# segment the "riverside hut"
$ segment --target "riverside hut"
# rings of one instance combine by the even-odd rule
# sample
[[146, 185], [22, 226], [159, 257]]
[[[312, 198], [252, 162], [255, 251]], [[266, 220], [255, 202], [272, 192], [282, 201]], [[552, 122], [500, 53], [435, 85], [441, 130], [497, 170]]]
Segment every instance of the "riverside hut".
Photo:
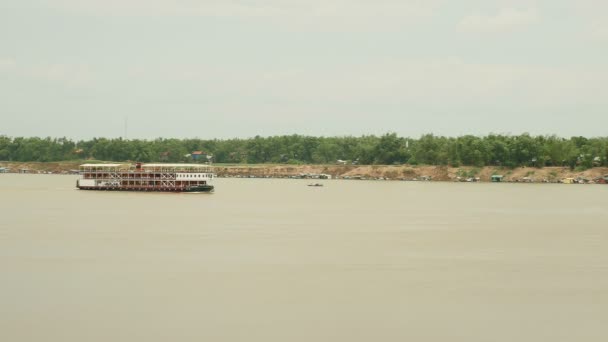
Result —
[[491, 177], [491, 181], [494, 182], [502, 182], [503, 178], [503, 175], [492, 175]]

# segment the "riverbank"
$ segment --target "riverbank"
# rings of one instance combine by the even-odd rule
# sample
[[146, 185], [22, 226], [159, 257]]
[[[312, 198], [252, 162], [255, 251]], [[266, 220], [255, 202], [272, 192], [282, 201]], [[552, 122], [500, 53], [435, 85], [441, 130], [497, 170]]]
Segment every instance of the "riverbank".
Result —
[[[249, 165], [235, 164], [227, 165], [219, 164], [214, 166], [216, 174], [220, 177], [263, 178], [317, 178], [321, 175], [326, 175], [334, 179], [408, 180], [453, 181], [471, 181], [490, 182], [492, 175], [503, 175], [503, 181], [509, 182], [554, 183], [569, 178], [586, 182], [594, 182], [608, 174], [608, 167], [598, 167], [582, 171], [574, 171], [567, 167], [549, 167], [541, 168], [521, 167], [517, 168], [485, 167], [451, 167], [441, 166], [379, 165], [288, 165], [266, 164]], [[77, 170], [81, 162], [65, 161], [67, 162], [0, 162], [0, 167], [5, 168], [10, 172], [68, 174]]]
[[222, 177], [284, 178], [314, 178], [329, 176], [334, 179], [400, 180], [407, 181], [441, 181], [490, 182], [493, 175], [501, 175], [504, 182], [557, 183], [565, 179], [572, 179], [579, 182], [592, 183], [596, 182], [608, 174], [608, 168], [595, 168], [582, 171], [574, 171], [566, 167], [550, 167], [540, 168], [522, 167], [513, 169], [496, 167], [466, 167], [426, 166], [403, 166], [365, 165], [361, 166], [353, 165], [346, 166], [330, 165], [302, 165], [298, 166], [284, 165], [253, 165], [249, 166], [220, 166], [216, 168], [217, 174]]

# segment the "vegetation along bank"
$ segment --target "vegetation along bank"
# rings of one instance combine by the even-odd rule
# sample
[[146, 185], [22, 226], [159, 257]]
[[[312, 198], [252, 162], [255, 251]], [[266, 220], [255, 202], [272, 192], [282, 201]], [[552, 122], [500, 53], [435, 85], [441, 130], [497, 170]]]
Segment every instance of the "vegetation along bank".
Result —
[[265, 164], [269, 163], [298, 165], [303, 164], [405, 165], [467, 166], [535, 167], [564, 166], [579, 170], [608, 165], [608, 137], [589, 138], [585, 137], [564, 138], [555, 136], [501, 135], [446, 137], [429, 134], [416, 138], [400, 137], [393, 133], [380, 136], [315, 137], [299, 135], [260, 137], [245, 139], [174, 139], [134, 140], [98, 138], [76, 141], [65, 138], [12, 137], [0, 136], [0, 161], [25, 162], [49, 162], [92, 159], [99, 160], [151, 162], [206, 162], [238, 164]]
[[500, 175], [502, 181], [555, 182], [570, 178], [584, 182], [600, 181], [608, 172], [608, 137], [571, 137], [519, 135], [501, 135], [446, 137], [427, 134], [417, 138], [401, 137], [393, 133], [380, 136], [319, 137], [295, 135], [250, 138], [246, 139], [174, 139], [134, 140], [98, 138], [76, 141], [65, 138], [12, 137], [0, 136], [0, 165], [4, 172], [26, 172], [67, 173], [77, 168], [79, 163], [99, 161], [130, 162], [213, 163], [219, 175], [226, 177], [315, 177], [325, 173], [333, 178], [356, 179], [490, 181], [492, 175]]

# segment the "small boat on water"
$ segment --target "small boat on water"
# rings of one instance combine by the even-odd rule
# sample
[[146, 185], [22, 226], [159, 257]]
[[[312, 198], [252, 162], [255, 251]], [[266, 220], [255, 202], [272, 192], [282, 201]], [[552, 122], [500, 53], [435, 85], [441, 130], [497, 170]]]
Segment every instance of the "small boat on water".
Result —
[[319, 183], [315, 183], [311, 184], [308, 184], [309, 187], [323, 187], [323, 184]]

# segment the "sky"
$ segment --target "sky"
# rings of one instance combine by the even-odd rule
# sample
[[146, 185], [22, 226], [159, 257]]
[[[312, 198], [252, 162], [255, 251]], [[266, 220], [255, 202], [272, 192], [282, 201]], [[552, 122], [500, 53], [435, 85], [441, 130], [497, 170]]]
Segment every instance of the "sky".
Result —
[[0, 135], [54, 137], [88, 139], [93, 137], [162, 138], [228, 138], [293, 134], [335, 136], [394, 133], [415, 138], [426, 133], [449, 136], [498, 134], [556, 134], [560, 136], [608, 136], [608, 0], [293, 0], [168, 0], [0, 0]]

